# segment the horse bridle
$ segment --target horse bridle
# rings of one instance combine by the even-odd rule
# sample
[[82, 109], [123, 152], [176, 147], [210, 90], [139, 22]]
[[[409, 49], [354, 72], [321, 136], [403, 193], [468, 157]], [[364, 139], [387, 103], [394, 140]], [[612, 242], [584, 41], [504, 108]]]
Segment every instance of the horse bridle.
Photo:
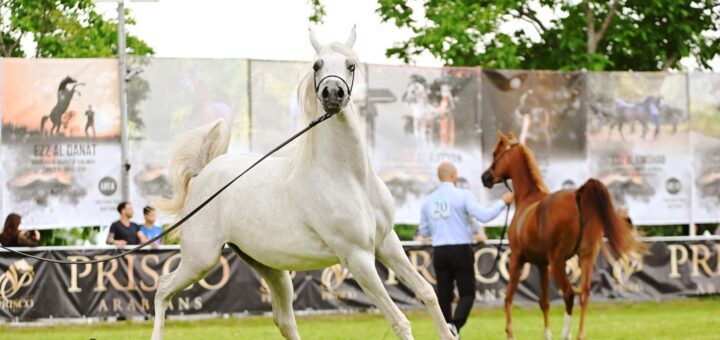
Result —
[[[501, 238], [497, 246], [496, 253], [496, 257], [492, 263], [492, 267], [488, 271], [483, 273], [483, 277], [493, 272], [497, 268], [497, 264], [501, 256], [501, 251], [502, 243], [504, 239], [508, 225], [509, 216], [510, 208], [510, 204], [506, 204], [506, 213], [505, 220], [501, 234]], [[521, 144], [518, 142], [514, 142], [508, 146], [499, 157], [495, 158], [492, 164], [490, 170], [495, 166], [496, 162], [506, 155], [512, 148]], [[509, 192], [513, 192], [512, 188], [509, 186], [506, 179], [503, 179], [503, 183]]]
[[348, 92], [348, 102], [350, 99], [354, 85], [355, 74], [356, 68], [356, 64], [351, 64], [347, 66], [352, 75], [350, 87], [347, 83], [341, 76], [335, 75], [328, 75], [324, 77], [318, 82], [317, 79], [317, 74], [324, 62], [320, 58], [313, 66], [313, 73], [314, 89], [316, 97], [320, 98], [319, 92], [319, 88], [322, 83], [326, 80], [330, 78], [336, 78], [340, 80], [345, 86]]

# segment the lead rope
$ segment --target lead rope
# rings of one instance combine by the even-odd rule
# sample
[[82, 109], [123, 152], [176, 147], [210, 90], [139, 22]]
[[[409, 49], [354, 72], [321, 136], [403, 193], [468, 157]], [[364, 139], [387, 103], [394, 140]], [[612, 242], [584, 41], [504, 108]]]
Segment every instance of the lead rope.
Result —
[[[493, 272], [497, 268], [497, 264], [501, 256], [501, 251], [502, 243], [504, 239], [506, 231], [508, 224], [510, 208], [510, 204], [506, 204], [506, 213], [504, 225], [501, 233], [501, 237], [500, 241], [497, 246], [496, 256], [489, 271], [483, 273], [483, 277]], [[508, 191], [512, 193], [513, 191], [505, 179], [503, 182]]]
[[270, 151], [221, 188], [197, 207], [193, 209], [190, 213], [160, 234], [145, 242], [129, 250], [107, 258], [84, 261], [73, 261], [59, 260], [41, 257], [14, 250], [0, 244], [1, 248], [18, 255], [42, 261], [60, 264], [92, 264], [110, 261], [127, 255], [136, 252], [142, 248], [160, 239], [176, 229], [207, 205], [221, 193], [242, 176], [268, 157], [317, 125], [330, 118], [337, 113], [326, 113], [309, 123], [307, 127], [297, 133]]

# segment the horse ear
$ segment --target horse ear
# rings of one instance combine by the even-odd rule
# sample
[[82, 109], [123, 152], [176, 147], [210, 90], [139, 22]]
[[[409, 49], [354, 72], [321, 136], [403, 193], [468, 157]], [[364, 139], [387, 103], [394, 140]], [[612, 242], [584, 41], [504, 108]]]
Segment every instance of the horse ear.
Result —
[[347, 40], [345, 44], [350, 48], [352, 48], [356, 40], [356, 25], [353, 25], [350, 35]]
[[499, 130], [496, 131], [498, 136], [502, 142], [507, 142], [507, 137]]
[[309, 34], [310, 42], [317, 54], [319, 54], [321, 49], [321, 45], [318, 41], [316, 37], [315, 33], [310, 27], [309, 30]]
[[507, 136], [508, 140], [513, 141], [515, 140], [515, 138], [512, 132], [508, 132], [510, 133]]

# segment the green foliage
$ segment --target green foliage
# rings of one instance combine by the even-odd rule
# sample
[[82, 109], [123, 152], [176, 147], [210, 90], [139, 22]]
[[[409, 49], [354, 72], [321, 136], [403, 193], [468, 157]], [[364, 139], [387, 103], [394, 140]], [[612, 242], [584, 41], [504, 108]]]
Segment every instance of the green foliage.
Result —
[[[71, 58], [98, 57], [111, 57], [118, 55], [117, 36], [117, 19], [105, 19], [95, 11], [95, 4], [93, 0], [0, 0], [0, 53], [6, 57], [48, 57]], [[137, 55], [150, 55], [155, 52], [143, 41], [133, 36], [128, 34], [126, 39], [127, 43], [127, 53]], [[20, 45], [20, 41], [28, 36], [37, 44], [33, 55], [26, 55]], [[126, 25], [131, 25], [136, 22], [128, 15], [130, 10], [126, 10]]]
[[95, 226], [91, 227], [81, 227], [64, 229], [42, 230], [39, 246], [71, 246], [84, 245], [86, 240], [93, 244], [97, 235], [101, 231], [101, 226]]
[[326, 14], [325, 8], [321, 1], [322, 0], [308, 0], [308, 3], [311, 5], [312, 9], [311, 15], [308, 17], [309, 21], [318, 24], [322, 23]]
[[[413, 224], [396, 224], [394, 229], [401, 241], [412, 241], [417, 230], [418, 226]], [[488, 239], [499, 239], [501, 235], [502, 229], [501, 227], [486, 227], [485, 232]]]
[[636, 226], [639, 235], [644, 237], [667, 236], [689, 236], [689, 225], [665, 225], [663, 226]]
[[[414, 31], [412, 37], [387, 50], [386, 55], [399, 57], [407, 62], [420, 53], [429, 52], [450, 66], [477, 66], [511, 69], [543, 69], [566, 70], [574, 69], [603, 70], [658, 70], [677, 67], [679, 59], [692, 55], [703, 68], [709, 68], [709, 61], [720, 53], [720, 37], [715, 33], [720, 27], [720, 8], [714, 0], [702, 0], [691, 2], [683, 0], [629, 0], [595, 1], [543, 0], [532, 5], [520, 0], [483, 1], [463, 0], [415, 0], [424, 10], [424, 19], [420, 20], [410, 4], [403, 0], [378, 0], [379, 6], [377, 10], [383, 20]], [[508, 34], [500, 28], [509, 22], [518, 20], [530, 23], [535, 30], [532, 35], [522, 29]], [[537, 18], [540, 11], [557, 13], [551, 21], [545, 22]]]
[[411, 224], [396, 224], [394, 228], [395, 231], [401, 241], [412, 241], [414, 238], [415, 233], [417, 229], [417, 225]]

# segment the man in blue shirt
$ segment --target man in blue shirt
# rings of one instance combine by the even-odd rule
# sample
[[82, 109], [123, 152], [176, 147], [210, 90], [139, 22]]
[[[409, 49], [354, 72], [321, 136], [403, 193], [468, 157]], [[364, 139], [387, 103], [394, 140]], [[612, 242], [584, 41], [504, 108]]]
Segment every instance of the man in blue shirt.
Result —
[[[150, 206], [146, 206], [143, 208], [143, 212], [145, 223], [140, 226], [140, 231], [144, 234], [147, 239], [152, 239], [163, 232], [162, 226], [155, 226], [155, 208]], [[153, 249], [162, 244], [162, 239], [157, 239], [151, 246]]]
[[[418, 240], [427, 241], [430, 237], [434, 249], [433, 262], [437, 280], [437, 293], [440, 306], [444, 316], [456, 336], [461, 328], [466, 322], [473, 304], [475, 296], [475, 280], [474, 255], [471, 247], [474, 229], [470, 220], [471, 216], [481, 222], [487, 222], [498, 216], [513, 199], [512, 193], [507, 193], [497, 202], [488, 209], [483, 209], [470, 191], [456, 188], [457, 174], [456, 167], [452, 163], [444, 162], [438, 168], [438, 177], [441, 182], [440, 186], [425, 199], [422, 206], [421, 219], [419, 230]], [[453, 281], [457, 283], [460, 299], [455, 310], [454, 317], [451, 311], [451, 306], [453, 298]]]

